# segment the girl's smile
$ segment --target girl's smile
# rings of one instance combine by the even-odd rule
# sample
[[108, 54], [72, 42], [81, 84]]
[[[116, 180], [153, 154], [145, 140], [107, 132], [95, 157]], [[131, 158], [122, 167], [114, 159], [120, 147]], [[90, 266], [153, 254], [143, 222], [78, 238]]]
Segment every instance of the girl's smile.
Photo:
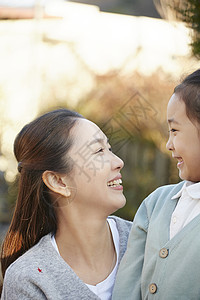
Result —
[[168, 104], [167, 113], [168, 122], [169, 128], [169, 139], [166, 145], [168, 150], [172, 151], [172, 157], [178, 160], [177, 167], [179, 170], [179, 175], [181, 179], [196, 182], [200, 181], [200, 148], [199, 125], [194, 121], [189, 119], [186, 113], [185, 103], [180, 99], [178, 95], [173, 94]]
[[183, 159], [180, 157], [174, 157], [174, 156], [172, 157], [178, 160], [177, 167], [178, 168], [180, 168], [181, 167], [183, 163]]

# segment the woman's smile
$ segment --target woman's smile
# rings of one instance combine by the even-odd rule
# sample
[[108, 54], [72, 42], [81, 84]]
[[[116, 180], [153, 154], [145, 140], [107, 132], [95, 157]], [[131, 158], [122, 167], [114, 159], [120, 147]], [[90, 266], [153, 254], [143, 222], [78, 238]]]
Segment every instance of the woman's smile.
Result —
[[120, 173], [119, 175], [114, 178], [115, 179], [110, 180], [107, 184], [108, 187], [115, 190], [119, 190], [121, 191], [123, 190], [123, 186], [120, 184], [122, 184], [121, 175]]
[[[95, 215], [107, 214], [108, 215], [114, 212], [125, 205], [126, 201], [123, 191], [121, 170], [124, 164], [123, 161], [112, 152], [108, 139], [98, 126], [90, 121], [80, 119], [73, 132], [74, 139], [74, 143], [69, 152], [70, 157], [76, 162], [73, 172], [76, 188], [76, 197], [74, 202], [77, 206], [81, 206], [80, 210], [83, 217], [83, 209], [88, 216], [88, 213]], [[87, 152], [88, 163], [84, 163], [83, 159], [79, 154], [79, 149], [83, 149], [84, 144]], [[79, 172], [81, 168], [82, 172]]]

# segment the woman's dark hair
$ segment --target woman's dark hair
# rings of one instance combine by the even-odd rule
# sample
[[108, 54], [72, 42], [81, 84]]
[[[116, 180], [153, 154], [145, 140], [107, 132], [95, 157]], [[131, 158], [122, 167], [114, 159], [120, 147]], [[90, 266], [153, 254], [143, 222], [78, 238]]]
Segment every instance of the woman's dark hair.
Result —
[[181, 100], [185, 103], [186, 109], [186, 113], [189, 119], [197, 121], [200, 123], [200, 69], [199, 69], [194, 72], [186, 77], [182, 82], [182, 83], [175, 87], [174, 92], [175, 94], [179, 95]]
[[1, 258], [1, 266], [3, 278], [7, 267], [20, 256], [39, 241], [41, 237], [51, 232], [56, 232], [57, 226], [57, 221], [54, 206], [52, 205], [49, 191], [42, 179], [42, 175], [45, 170], [53, 171], [63, 174], [69, 174], [73, 168], [73, 163], [67, 155], [73, 141], [72, 135], [70, 135], [70, 131], [74, 126], [78, 119], [83, 118], [79, 113], [65, 109], [59, 109], [47, 113], [39, 117], [30, 123], [24, 126], [17, 136], [14, 143], [14, 153], [18, 162], [18, 169], [20, 173], [18, 196], [12, 220], [9, 229], [2, 245]]

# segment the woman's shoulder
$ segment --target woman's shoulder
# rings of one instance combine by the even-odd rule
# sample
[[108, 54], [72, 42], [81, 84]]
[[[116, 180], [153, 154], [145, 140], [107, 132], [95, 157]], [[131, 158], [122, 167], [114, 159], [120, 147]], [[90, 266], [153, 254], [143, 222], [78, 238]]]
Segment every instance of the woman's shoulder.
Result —
[[117, 229], [119, 236], [119, 262], [120, 262], [126, 250], [127, 246], [128, 239], [132, 224], [133, 223], [129, 221], [116, 216], [112, 216], [114, 215], [108, 217], [109, 220], [113, 221]]
[[126, 229], [124, 228], [130, 229], [132, 225], [132, 222], [128, 220], [122, 218], [114, 215], [112, 215], [107, 218], [114, 221], [115, 221], [117, 227], [123, 228]]
[[31, 275], [32, 271], [36, 271], [40, 273], [40, 264], [41, 260], [44, 264], [45, 259], [49, 259], [50, 258], [52, 254], [52, 250], [50, 246], [50, 238], [51, 238], [50, 234], [48, 234], [41, 238], [39, 242], [28, 250], [11, 264], [7, 269], [6, 272], [6, 278], [18, 276], [18, 278], [21, 278], [28, 275]]
[[116, 216], [113, 215], [108, 217], [109, 220], [113, 220], [113, 222], [115, 222], [116, 227], [119, 234], [120, 241], [124, 242], [125, 244], [127, 241], [127, 239], [131, 229], [132, 223], [132, 222], [121, 218], [117, 216]]

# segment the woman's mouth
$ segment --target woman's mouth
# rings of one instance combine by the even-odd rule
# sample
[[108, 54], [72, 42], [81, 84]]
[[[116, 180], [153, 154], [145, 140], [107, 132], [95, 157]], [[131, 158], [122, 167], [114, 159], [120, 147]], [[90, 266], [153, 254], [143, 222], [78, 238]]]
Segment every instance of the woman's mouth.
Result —
[[122, 180], [119, 178], [120, 179], [113, 180], [108, 182], [107, 185], [109, 187], [116, 190], [123, 190], [123, 186], [120, 184], [122, 184]]

